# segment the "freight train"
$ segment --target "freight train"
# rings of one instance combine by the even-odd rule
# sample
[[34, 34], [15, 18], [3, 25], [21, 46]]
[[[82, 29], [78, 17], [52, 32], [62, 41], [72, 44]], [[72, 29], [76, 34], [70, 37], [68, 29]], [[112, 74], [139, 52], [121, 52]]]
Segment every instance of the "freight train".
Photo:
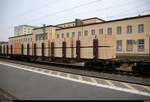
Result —
[[[136, 40], [140, 41], [138, 47], [140, 52], [145, 48], [146, 53], [150, 50], [146, 47], [150, 41], [149, 36], [148, 38], [146, 34], [146, 40], [144, 35], [146, 31], [150, 30], [148, 29], [150, 17], [149, 15], [147, 16], [136, 17], [123, 19], [118, 20], [106, 21], [97, 18], [93, 18], [80, 21], [81, 20], [76, 20], [75, 22], [71, 22], [63, 24], [45, 26], [33, 29], [33, 34], [29, 34], [16, 36], [9, 38], [9, 42], [4, 42], [0, 43], [0, 56], [9, 58], [23, 60], [33, 62], [42, 62], [72, 64], [76, 64], [83, 63], [85, 67], [102, 70], [111, 71], [123, 70], [141, 74], [150, 73], [150, 59], [148, 54], [148, 61], [142, 60], [123, 60], [116, 57], [116, 42], [119, 38], [125, 40], [129, 41], [128, 50], [132, 50], [133, 41], [127, 39], [129, 38], [127, 37], [135, 39], [135, 35], [131, 34], [126, 34], [115, 35], [114, 30], [110, 26], [119, 27], [117, 26], [123, 25], [122, 29], [128, 28], [128, 23], [133, 23], [135, 28], [139, 23], [139, 30], [140, 31], [140, 28], [145, 26], [145, 32], [139, 33], [137, 39], [136, 37], [135, 44]], [[148, 43], [144, 44], [144, 39]], [[104, 33], [104, 29], [107, 29]], [[119, 48], [121, 48], [121, 42]], [[102, 28], [103, 26], [103, 29], [99, 29]]]
[[15, 43], [15, 45], [10, 45], [7, 42], [1, 43], [0, 48], [0, 56], [3, 57], [7, 57], [7, 58], [20, 60], [34, 62], [43, 62], [56, 63], [73, 64], [84, 63], [84, 66], [90, 68], [95, 69], [99, 69], [99, 71], [103, 70], [108, 71], [122, 70], [126, 70], [126, 68], [120, 68], [126, 63], [127, 67], [131, 66], [128, 70], [128, 71], [136, 73], [145, 74], [149, 74], [150, 70], [150, 62], [136, 61], [125, 61], [117, 59], [116, 58], [116, 53], [114, 47], [115, 36], [102, 36], [99, 38], [91, 38], [89, 37], [85, 39], [86, 38], [81, 38], [80, 40], [72, 39], [56, 39], [50, 42], [45, 41], [41, 43], [33, 43], [31, 42], [25, 45], [20, 43]]

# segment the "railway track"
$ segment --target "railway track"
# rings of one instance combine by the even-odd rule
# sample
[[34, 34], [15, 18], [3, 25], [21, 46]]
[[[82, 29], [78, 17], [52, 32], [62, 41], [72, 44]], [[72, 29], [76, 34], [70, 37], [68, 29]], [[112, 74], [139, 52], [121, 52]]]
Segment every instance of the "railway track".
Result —
[[[104, 71], [99, 71], [97, 68], [96, 70], [87, 68], [82, 66], [81, 68], [81, 66], [67, 65], [53, 63], [41, 62], [33, 62], [35, 63], [27, 62], [19, 61], [15, 60], [11, 60], [7, 58], [2, 58], [4, 59], [0, 59], [0, 60], [5, 61], [12, 63], [27, 65], [35, 67], [38, 67], [51, 70], [64, 72], [67, 73], [76, 74], [86, 76], [99, 78], [103, 79], [107, 79], [117, 81], [132, 83], [137, 84], [143, 85], [147, 85], [150, 86], [150, 77], [146, 75], [143, 76], [138, 74], [133, 74], [132, 72], [120, 71], [110, 71], [112, 72]], [[49, 67], [52, 66], [54, 67]]]
[[[75, 65], [71, 64], [57, 63], [48, 62], [47, 60], [47, 62], [45, 61], [46, 62], [41, 61], [35, 62], [31, 62], [27, 61], [27, 62], [32, 63], [44, 65], [48, 65], [53, 66], [66, 68], [73, 69], [83, 70], [95, 72], [107, 73], [112, 74], [124, 75], [131, 76], [139, 77], [144, 78], [150, 78], [150, 75], [149, 74], [145, 74], [135, 73], [130, 71], [118, 70], [111, 71], [101, 70], [97, 68], [97, 69], [90, 67], [90, 68], [83, 66]], [[3, 58], [5, 57], [0, 57], [0, 58], [4, 59], [11, 60], [10, 58], [5, 58], [7, 57]], [[17, 59], [16, 61], [18, 61]]]

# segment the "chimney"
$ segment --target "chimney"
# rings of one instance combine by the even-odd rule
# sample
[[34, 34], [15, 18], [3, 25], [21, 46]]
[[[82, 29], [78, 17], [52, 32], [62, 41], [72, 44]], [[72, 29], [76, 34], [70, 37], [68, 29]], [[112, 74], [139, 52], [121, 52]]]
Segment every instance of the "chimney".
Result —
[[83, 21], [80, 19], [75, 19], [75, 26], [79, 26], [83, 25]]
[[43, 24], [43, 34], [47, 33], [46, 32], [46, 24]]
[[46, 27], [46, 24], [43, 24], [43, 27]]

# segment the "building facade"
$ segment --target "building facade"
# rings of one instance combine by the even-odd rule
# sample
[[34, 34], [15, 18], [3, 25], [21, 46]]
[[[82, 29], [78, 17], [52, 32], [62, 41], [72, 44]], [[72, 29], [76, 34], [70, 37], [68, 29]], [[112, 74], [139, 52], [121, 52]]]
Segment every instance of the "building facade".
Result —
[[[149, 30], [150, 24], [150, 15], [146, 15], [144, 16], [140, 16], [127, 18], [115, 20], [107, 21], [102, 20], [101, 22], [95, 22], [87, 24], [81, 25], [83, 26], [77, 26], [71, 27], [61, 28], [56, 31], [57, 33], [57, 37], [63, 37], [65, 38], [70, 36], [71, 37], [89, 36], [91, 37], [94, 35], [98, 36], [101, 35], [115, 35], [116, 37], [116, 53], [118, 57], [128, 57], [146, 56], [150, 56], [150, 28]], [[70, 30], [72, 29], [76, 29], [74, 32]], [[87, 30], [83, 29], [85, 28], [89, 28]], [[64, 32], [61, 32], [62, 31]]]
[[[11, 37], [9, 39], [9, 44], [8, 45], [10, 49], [9, 48], [9, 53], [16, 54], [17, 53], [21, 53], [19, 54], [24, 53], [24, 55], [27, 55], [27, 50], [26, 50], [29, 44], [31, 48], [29, 49], [32, 50], [32, 43], [33, 39], [32, 41], [33, 35], [34, 34], [26, 34], [28, 35], [23, 35]], [[23, 46], [24, 50], [22, 52], [21, 49]], [[11, 50], [11, 47], [13, 47], [13, 50]]]
[[[81, 20], [82, 22], [82, 24], [78, 25], [77, 26], [75, 21], [61, 24], [53, 25], [46, 26], [33, 29], [33, 35], [31, 34], [29, 38], [33, 40], [30, 41], [33, 43], [39, 43], [39, 45], [44, 42], [47, 43], [50, 41], [66, 39], [70, 38], [78, 40], [78, 39], [99, 38], [106, 36], [112, 35], [115, 36], [115, 45], [113, 45], [115, 49], [117, 57], [138, 57], [136, 56], [142, 57], [140, 56], [150, 57], [150, 28], [149, 30], [150, 24], [150, 15], [142, 15], [144, 16], [139, 16], [127, 18], [120, 19], [107, 21], [97, 18], [91, 18], [83, 20]], [[10, 41], [8, 42], [20, 41], [20, 43], [23, 43], [24, 40], [20, 40], [23, 38], [24, 39], [29, 36], [17, 36], [19, 37], [10, 38]], [[48, 56], [49, 52], [49, 51], [46, 51]]]
[[14, 36], [18, 36], [22, 35], [31, 34], [33, 29], [37, 27], [34, 26], [26, 25], [21, 25], [14, 27]]
[[7, 51], [8, 47], [8, 42], [0, 42], [0, 54], [2, 54], [2, 53], [6, 55], [7, 53], [8, 55], [8, 49]]

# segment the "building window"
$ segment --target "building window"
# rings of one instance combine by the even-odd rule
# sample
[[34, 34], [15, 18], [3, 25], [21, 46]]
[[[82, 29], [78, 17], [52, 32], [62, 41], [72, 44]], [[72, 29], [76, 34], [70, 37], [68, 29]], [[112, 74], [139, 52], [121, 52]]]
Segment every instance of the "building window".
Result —
[[145, 45], [144, 39], [139, 39], [138, 42], [138, 51], [144, 51]]
[[43, 36], [41, 34], [40, 36], [40, 40], [43, 40]]
[[64, 38], [64, 33], [62, 33], [62, 38]]
[[59, 38], [59, 34], [57, 34], [57, 38]]
[[39, 40], [42, 40], [42, 36], [40, 34], [39, 36]]
[[108, 35], [112, 35], [112, 28], [108, 28], [107, 31]]
[[117, 51], [122, 51], [122, 40], [117, 40]]
[[35, 39], [36, 37], [36, 42], [38, 39], [38, 35], [36, 35]]
[[117, 26], [117, 34], [121, 34], [122, 33], [122, 29], [120, 25], [118, 28]]
[[127, 40], [127, 51], [133, 51], [133, 40]]
[[88, 31], [86, 29], [84, 32], [84, 36], [88, 36]]
[[127, 31], [128, 35], [130, 33], [132, 33], [132, 26], [130, 25], [128, 26], [127, 27]]
[[81, 31], [78, 31], [78, 36], [81, 36]]
[[76, 37], [75, 36], [75, 32], [72, 32], [72, 38]]
[[138, 27], [138, 31], [139, 33], [143, 33], [144, 31], [144, 24], [139, 24]]
[[[36, 36], [36, 40], [46, 40], [47, 38], [47, 34], [37, 34]], [[24, 41], [28, 41], [26, 40], [24, 39]]]
[[99, 29], [99, 34], [103, 34], [103, 29]]
[[95, 30], [93, 30], [95, 29], [91, 30], [91, 34], [94, 35], [95, 35]]
[[69, 38], [69, 33], [68, 34], [67, 32], [66, 37]]
[[43, 39], [46, 40], [47, 38], [47, 33], [43, 34]]

